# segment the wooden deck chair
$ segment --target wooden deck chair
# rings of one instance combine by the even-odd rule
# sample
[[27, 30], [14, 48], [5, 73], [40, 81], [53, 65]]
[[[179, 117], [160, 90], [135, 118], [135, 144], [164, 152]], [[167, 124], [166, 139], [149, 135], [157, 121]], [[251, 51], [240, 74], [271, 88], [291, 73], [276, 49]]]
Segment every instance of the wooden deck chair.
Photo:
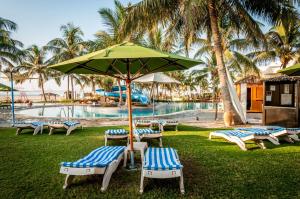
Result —
[[102, 183], [101, 191], [105, 191], [109, 184], [112, 174], [114, 173], [122, 159], [124, 155], [125, 146], [103, 146], [94, 150], [89, 154], [83, 158], [75, 162], [62, 162], [61, 164], [60, 173], [67, 175], [64, 184], [63, 189], [67, 189], [75, 176], [82, 176], [100, 174], [104, 175]]

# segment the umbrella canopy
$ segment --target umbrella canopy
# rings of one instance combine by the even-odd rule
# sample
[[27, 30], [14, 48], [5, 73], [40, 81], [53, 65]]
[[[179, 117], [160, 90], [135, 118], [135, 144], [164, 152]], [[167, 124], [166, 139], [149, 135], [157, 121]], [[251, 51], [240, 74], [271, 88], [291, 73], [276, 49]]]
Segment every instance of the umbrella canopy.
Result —
[[284, 69], [277, 71], [280, 73], [285, 74], [289, 76], [300, 76], [300, 64], [296, 64], [296, 65], [291, 66]]
[[179, 84], [181, 83], [173, 78], [172, 78], [167, 75], [166, 75], [161, 72], [157, 73], [154, 73], [146, 75], [135, 80], [134, 81], [134, 82], [145, 83], [153, 83], [170, 84]]
[[98, 74], [111, 76], [119, 79], [126, 80], [126, 87], [128, 106], [129, 129], [130, 135], [130, 145], [132, 166], [134, 166], [133, 157], [133, 138], [132, 115], [131, 90], [130, 85], [132, 81], [144, 75], [156, 72], [172, 71], [177, 70], [184, 70], [199, 64], [201, 62], [184, 57], [147, 48], [128, 42], [124, 42], [124, 43], [116, 45], [85, 55], [53, 65], [52, 68], [68, 74], [70, 73], [83, 74]]
[[[0, 91], [11, 91], [11, 87], [8, 86], [1, 83], [0, 84]], [[15, 88], [14, 91], [16, 91]]]

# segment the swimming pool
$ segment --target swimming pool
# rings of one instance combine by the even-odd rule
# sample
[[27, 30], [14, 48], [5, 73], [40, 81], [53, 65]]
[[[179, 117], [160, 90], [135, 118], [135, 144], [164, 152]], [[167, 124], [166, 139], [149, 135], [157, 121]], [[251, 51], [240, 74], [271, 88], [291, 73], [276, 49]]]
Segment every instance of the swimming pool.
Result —
[[[59, 105], [55, 106], [45, 106], [36, 108], [32, 108], [18, 111], [16, 111], [16, 114], [20, 114], [33, 117], [58, 117], [83, 118], [89, 119], [96, 118], [127, 118], [128, 116], [127, 107], [120, 108], [116, 107], [101, 107], [89, 105]], [[213, 103], [156, 103], [155, 106], [155, 110], [154, 115], [164, 115], [189, 110], [195, 110], [204, 109], [209, 110], [213, 109]], [[147, 107], [133, 107], [133, 117], [153, 116], [153, 111], [152, 106]]]

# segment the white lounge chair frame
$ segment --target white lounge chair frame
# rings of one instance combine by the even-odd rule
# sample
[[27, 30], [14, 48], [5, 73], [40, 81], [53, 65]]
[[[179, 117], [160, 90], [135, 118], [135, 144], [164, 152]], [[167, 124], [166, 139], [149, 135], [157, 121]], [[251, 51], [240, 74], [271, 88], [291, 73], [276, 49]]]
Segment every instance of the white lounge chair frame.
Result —
[[55, 129], [65, 129], [67, 130], [66, 135], [67, 136], [71, 134], [71, 132], [79, 127], [81, 127], [81, 129], [83, 129], [82, 125], [80, 123], [70, 126], [68, 126], [62, 123], [50, 123], [48, 124], [49, 130], [49, 135], [52, 135]]
[[246, 151], [247, 151], [246, 145], [245, 141], [253, 140], [260, 148], [265, 149], [267, 149], [266, 148], [262, 140], [258, 138], [253, 135], [251, 135], [244, 137], [240, 138], [236, 136], [228, 136], [223, 133], [213, 132], [211, 132], [209, 136], [209, 140], [211, 140], [213, 136], [217, 137], [221, 137], [231, 142], [235, 143], [239, 146], [241, 150]]
[[163, 146], [162, 141], [162, 135], [163, 137], [162, 133], [158, 133], [154, 134], [143, 134], [137, 135], [139, 134], [134, 134], [135, 138], [138, 142], [140, 142], [144, 139], [158, 139], [159, 141], [159, 147], [162, 147]]
[[[152, 128], [153, 126], [153, 122], [152, 124], [151, 120], [138, 120], [134, 121], [134, 128], [141, 127], [145, 127]], [[144, 121], [150, 121], [148, 122], [142, 122]]]
[[[297, 141], [297, 137], [299, 136], [293, 136], [293, 133], [288, 133], [290, 132], [286, 129], [284, 129], [284, 130], [272, 133], [273, 134], [265, 135], [255, 135], [255, 138], [260, 139], [267, 139], [271, 142], [276, 145], [280, 145], [278, 137], [282, 137], [286, 142], [292, 143], [294, 142], [293, 140]], [[260, 128], [268, 130], [268, 128], [263, 126], [253, 126], [250, 128]], [[271, 129], [270, 131], [272, 131]]]
[[166, 120], [165, 122], [167, 123], [163, 124], [160, 124], [160, 130], [163, 131], [164, 131], [164, 128], [167, 127], [174, 127], [177, 132], [178, 130], [178, 125], [179, 125], [178, 121], [174, 122], [175, 121], [170, 121]]
[[[173, 178], [180, 177], [180, 181], [179, 183], [180, 189], [180, 191], [183, 195], [185, 192], [184, 185], [183, 172], [181, 167], [181, 169], [163, 170], [149, 170], [142, 167], [141, 175], [140, 192], [142, 194], [144, 190], [144, 178], [153, 178], [160, 179]], [[177, 152], [176, 153], [177, 155]], [[177, 156], [178, 158], [178, 155]]]
[[129, 144], [129, 136], [127, 135], [110, 135], [105, 133], [104, 139], [105, 137], [105, 146], [107, 146], [108, 142], [108, 140], [122, 140], [127, 139], [127, 144]]
[[16, 135], [20, 135], [22, 130], [27, 129], [32, 129], [34, 130], [33, 135], [37, 135], [40, 131], [41, 133], [42, 134], [44, 126], [44, 125], [35, 126], [29, 123], [25, 124], [27, 123], [23, 124], [14, 124], [14, 128], [15, 127], [17, 128], [16, 133]]
[[78, 168], [61, 166], [60, 171], [60, 173], [65, 174], [67, 175], [65, 179], [65, 182], [63, 186], [63, 189], [65, 189], [69, 187], [71, 183], [75, 176], [82, 176], [91, 175], [102, 174], [104, 175], [102, 183], [101, 191], [104, 192], [107, 188], [108, 186], [112, 175], [118, 167], [119, 164], [123, 158], [124, 154], [124, 152], [122, 152], [118, 157], [117, 159], [113, 161], [106, 167], [98, 167], [82, 168]]

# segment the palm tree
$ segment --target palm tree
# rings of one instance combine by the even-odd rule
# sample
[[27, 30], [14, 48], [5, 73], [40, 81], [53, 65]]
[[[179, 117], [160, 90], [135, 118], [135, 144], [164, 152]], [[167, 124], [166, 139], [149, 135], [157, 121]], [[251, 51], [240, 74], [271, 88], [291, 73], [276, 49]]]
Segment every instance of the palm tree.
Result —
[[256, 62], [260, 63], [263, 62], [274, 61], [279, 58], [281, 64], [281, 68], [285, 68], [291, 61], [298, 62], [300, 61], [300, 47], [299, 43], [300, 33], [300, 28], [299, 19], [292, 18], [294, 19], [281, 20], [280, 24], [270, 29], [265, 35], [267, 39], [269, 47], [268, 49], [262, 49], [257, 51], [250, 54], [254, 58]]
[[[208, 34], [212, 36], [218, 69], [218, 73], [220, 81], [220, 86], [225, 112], [237, 112], [233, 106], [228, 86], [227, 74], [224, 61], [224, 54], [222, 46], [222, 40], [223, 36], [220, 30], [220, 22], [225, 19], [229, 21], [231, 25], [235, 27], [246, 35], [253, 38], [253, 40], [264, 39], [263, 34], [257, 23], [251, 15], [257, 16], [273, 22], [277, 20], [279, 16], [285, 13], [296, 16], [296, 10], [290, 5], [293, 1], [299, 3], [299, 0], [291, 1], [282, 1], [274, 0], [264, 1], [242, 0], [237, 1], [231, 0], [225, 0], [221, 1], [213, 0], [188, 1], [178, 0], [145, 0], [131, 7], [128, 12], [129, 13], [124, 26], [124, 32], [128, 32], [141, 29], [145, 29], [146, 24], [150, 29], [159, 23], [166, 26], [171, 36], [178, 34], [183, 35], [187, 48], [189, 47], [196, 35], [204, 31]], [[240, 124], [241, 118], [236, 114], [235, 122]]]
[[46, 47], [39, 47], [36, 45], [32, 45], [32, 46], [25, 50], [25, 56], [20, 66], [21, 70], [25, 71], [22, 75], [23, 79], [20, 79], [17, 81], [22, 82], [29, 78], [27, 77], [32, 77], [37, 76], [38, 82], [38, 87], [41, 88], [44, 100], [45, 101], [47, 101], [44, 86], [45, 82], [52, 78], [56, 81], [56, 83], [60, 85], [60, 74], [56, 71], [55, 71], [48, 67], [51, 63], [50, 59], [46, 59], [47, 55]]
[[[74, 58], [82, 54], [87, 46], [87, 42], [84, 42], [83, 38], [82, 38], [84, 34], [80, 28], [80, 27], [75, 26], [71, 23], [64, 25], [61, 26], [60, 29], [62, 33], [62, 38], [56, 38], [47, 43], [47, 49], [52, 51], [54, 54], [53, 60], [57, 62], [59, 62]], [[68, 82], [67, 98], [69, 98], [69, 92], [70, 88], [69, 84], [71, 83], [71, 99], [74, 100], [74, 79], [78, 79], [81, 77], [74, 74], [67, 76]]]
[[196, 82], [203, 83], [201, 82], [209, 83], [207, 84], [211, 86], [207, 86], [213, 91], [213, 100], [215, 103], [215, 120], [217, 119], [218, 107], [218, 99], [220, 90], [219, 87], [219, 79], [217, 65], [216, 58], [214, 54], [209, 55], [211, 56], [205, 57], [204, 62], [204, 66], [202, 69], [198, 70], [194, 70], [193, 69], [192, 74]]
[[[254, 61], [248, 55], [251, 50], [256, 48], [260, 44], [256, 44], [251, 38], [239, 38], [236, 31], [232, 27], [228, 27], [228, 25], [224, 26], [224, 24], [222, 24], [223, 27], [220, 27], [220, 31], [221, 31], [223, 35], [221, 45], [222, 43], [222, 50], [224, 54], [224, 62], [229, 71], [231, 71], [236, 76], [241, 77], [245, 77], [251, 75], [260, 76], [260, 71]], [[197, 44], [199, 47], [194, 56], [195, 59], [201, 59], [204, 55], [208, 56], [211, 61], [215, 55], [211, 55], [215, 48], [211, 42], [211, 38], [204, 39], [202, 38], [196, 38], [193, 44]], [[247, 52], [247, 54], [243, 54], [243, 52]]]

